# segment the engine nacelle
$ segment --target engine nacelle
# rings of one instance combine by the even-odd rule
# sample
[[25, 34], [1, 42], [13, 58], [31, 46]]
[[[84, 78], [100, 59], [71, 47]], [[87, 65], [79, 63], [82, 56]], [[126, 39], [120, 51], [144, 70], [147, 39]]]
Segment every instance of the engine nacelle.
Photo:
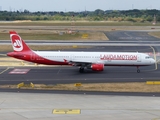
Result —
[[91, 67], [92, 70], [95, 71], [103, 71], [104, 69], [104, 64], [92, 64]]

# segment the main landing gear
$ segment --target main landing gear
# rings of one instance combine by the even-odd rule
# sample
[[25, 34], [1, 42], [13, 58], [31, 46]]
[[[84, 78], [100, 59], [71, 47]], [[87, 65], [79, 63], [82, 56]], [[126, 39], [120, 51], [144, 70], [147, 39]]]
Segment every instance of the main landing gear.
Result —
[[84, 68], [82, 67], [80, 67], [79, 70], [80, 73], [83, 73], [84, 72]]
[[140, 73], [140, 70], [138, 65], [137, 68], [137, 73]]

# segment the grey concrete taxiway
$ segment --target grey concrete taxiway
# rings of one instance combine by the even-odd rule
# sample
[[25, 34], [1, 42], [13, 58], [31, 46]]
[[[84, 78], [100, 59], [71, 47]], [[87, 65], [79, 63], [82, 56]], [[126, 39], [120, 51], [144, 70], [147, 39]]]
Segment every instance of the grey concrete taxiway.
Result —
[[[149, 97], [121, 96], [98, 95], [90, 95], [82, 94], [84, 95], [68, 94], [44, 94], [40, 93], [36, 94], [30, 93], [0, 93], [0, 119], [3, 120], [12, 120], [10, 119], [19, 120], [76, 120], [82, 120], [80, 119], [87, 120], [141, 120], [159, 120], [160, 118], [160, 98], [152, 96], [153, 97]], [[73, 114], [61, 113], [62, 114], [53, 113], [54, 110], [59, 110], [57, 109], [63, 110], [67, 109], [72, 110], [77, 109], [81, 111], [77, 114]]]

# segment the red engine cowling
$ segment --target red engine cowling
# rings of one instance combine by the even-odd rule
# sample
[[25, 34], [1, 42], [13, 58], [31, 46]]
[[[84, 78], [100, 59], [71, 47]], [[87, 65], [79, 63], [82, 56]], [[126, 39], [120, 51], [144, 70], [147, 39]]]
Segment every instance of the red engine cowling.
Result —
[[92, 70], [95, 71], [103, 71], [104, 69], [104, 64], [92, 64], [91, 67]]

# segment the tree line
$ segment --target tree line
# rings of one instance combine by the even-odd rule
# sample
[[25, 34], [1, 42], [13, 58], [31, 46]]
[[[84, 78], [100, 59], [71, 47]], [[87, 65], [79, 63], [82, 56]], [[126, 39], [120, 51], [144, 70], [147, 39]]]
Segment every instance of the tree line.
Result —
[[0, 21], [6, 21], [25, 20], [38, 21], [42, 20], [63, 21], [72, 21], [70, 20], [79, 21], [85, 21], [83, 20], [92, 21], [123, 21], [142, 22], [147, 22], [145, 21], [151, 22], [155, 20], [158, 22], [160, 22], [160, 10], [153, 9], [151, 10], [140, 10], [136, 9], [132, 10], [108, 10], [104, 11], [100, 9], [93, 11], [71, 12], [60, 12], [54, 11], [44, 12], [40, 11], [36, 12], [31, 12], [27, 10], [21, 11], [0, 11]]

